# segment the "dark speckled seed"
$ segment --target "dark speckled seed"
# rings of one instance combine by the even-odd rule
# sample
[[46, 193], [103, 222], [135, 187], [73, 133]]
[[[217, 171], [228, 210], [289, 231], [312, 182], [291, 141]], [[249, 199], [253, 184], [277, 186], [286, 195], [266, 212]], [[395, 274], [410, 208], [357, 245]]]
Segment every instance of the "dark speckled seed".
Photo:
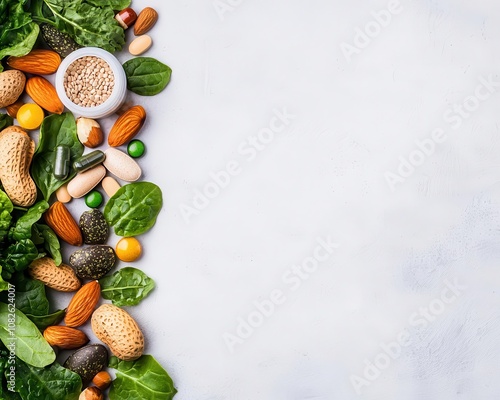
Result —
[[106, 347], [100, 344], [93, 344], [85, 346], [71, 354], [65, 362], [64, 367], [78, 374], [82, 378], [82, 382], [84, 386], [88, 384], [98, 372], [102, 371], [108, 365], [108, 353]]
[[92, 279], [96, 280], [99, 279], [109, 272], [114, 266], [116, 259], [115, 253], [112, 247], [105, 245], [94, 245], [78, 250], [71, 254], [70, 259], [70, 264], [76, 271], [77, 276], [82, 279]]
[[107, 241], [109, 233], [109, 228], [104, 216], [100, 210], [96, 209], [92, 209], [85, 212], [81, 215], [79, 223], [82, 233], [85, 244], [103, 244]]

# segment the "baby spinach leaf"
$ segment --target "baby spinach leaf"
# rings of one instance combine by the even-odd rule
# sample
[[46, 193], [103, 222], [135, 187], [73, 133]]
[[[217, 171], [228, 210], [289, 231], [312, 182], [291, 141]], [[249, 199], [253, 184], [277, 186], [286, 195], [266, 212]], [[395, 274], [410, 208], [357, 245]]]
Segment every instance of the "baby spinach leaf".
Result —
[[23, 239], [7, 247], [2, 253], [2, 258], [0, 261], [3, 265], [2, 277], [5, 279], [9, 279], [14, 272], [23, 270], [28, 267], [31, 262], [39, 257], [39, 253], [37, 248], [33, 242], [29, 239]]
[[12, 231], [12, 238], [17, 241], [25, 239], [30, 239], [32, 235], [32, 226], [41, 218], [43, 214], [49, 207], [49, 205], [46, 201], [42, 200], [33, 206], [23, 215], [18, 219]]
[[82, 388], [82, 384], [80, 376], [57, 363], [55, 363], [45, 368], [36, 368], [17, 359], [16, 366], [17, 375], [23, 379], [16, 379], [15, 389], [21, 396], [23, 400], [40, 400], [44, 399], [63, 400], [78, 400]]
[[50, 254], [54, 261], [57, 266], [61, 265], [62, 261], [61, 246], [58, 238], [54, 231], [48, 226], [43, 224], [35, 224], [36, 228], [44, 240], [43, 244], [48, 253]]
[[61, 322], [65, 315], [65, 310], [59, 310], [55, 312], [47, 315], [36, 316], [29, 314], [25, 315], [42, 331], [49, 326], [56, 325]]
[[[0, 339], [7, 348], [14, 341], [16, 345], [16, 354], [21, 360], [30, 365], [41, 368], [54, 362], [55, 358], [55, 354], [52, 348], [45, 340], [35, 324], [26, 317], [24, 313], [14, 308], [12, 304], [8, 305], [0, 302]], [[13, 330], [8, 330], [8, 323], [14, 318], [14, 326]]]
[[126, 267], [117, 271], [112, 275], [100, 279], [101, 290], [101, 294], [104, 299], [111, 300], [114, 305], [119, 306], [131, 306], [139, 304], [149, 293], [155, 286], [154, 281], [150, 278], [142, 271], [132, 267]]
[[114, 10], [122, 10], [130, 6], [131, 2], [131, 0], [86, 0], [88, 1], [86, 2], [99, 7], [107, 6], [111, 7]]
[[103, 2], [92, 1], [88, 3], [81, 0], [44, 0], [44, 2], [52, 14], [56, 26], [59, 30], [68, 34], [80, 45], [86, 47], [93, 46], [102, 48], [110, 52], [120, 51], [125, 43], [125, 35], [123, 29], [114, 18], [114, 9], [106, 4], [111, 4], [118, 5], [122, 2], [108, 0]]
[[153, 227], [155, 223], [162, 206], [162, 193], [160, 188], [155, 184], [148, 182], [140, 182], [123, 185], [109, 200], [104, 209], [104, 215], [106, 220], [110, 226], [114, 226], [114, 232], [119, 236], [125, 236], [127, 237], [140, 235]]
[[25, 314], [29, 314], [39, 316], [47, 315], [49, 311], [49, 302], [46, 296], [45, 285], [40, 281], [29, 278], [22, 273], [17, 273], [10, 282], [15, 285], [16, 293], [16, 308]]
[[2, 267], [0, 264], [0, 292], [4, 291], [9, 289], [9, 283], [5, 281], [4, 280], [2, 277], [1, 272], [2, 274]]
[[31, 174], [36, 184], [40, 189], [45, 199], [48, 200], [51, 194], [76, 174], [75, 170], [71, 166], [69, 175], [66, 180], [60, 180], [54, 177], [53, 168], [55, 157], [55, 153], [57, 146], [62, 145], [68, 146], [70, 150], [70, 166], [74, 160], [82, 155], [84, 148], [77, 138], [75, 119], [71, 113], [65, 113], [61, 115], [50, 115], [43, 120], [40, 131], [39, 143], [32, 161]]
[[0, 114], [0, 130], [2, 130], [7, 127], [13, 125], [13, 119], [7, 114]]
[[116, 378], [112, 384], [109, 395], [110, 400], [135, 399], [162, 400], [171, 400], [177, 392], [175, 388], [172, 380], [163, 367], [150, 355], [144, 355], [134, 361], [122, 361], [115, 357], [111, 357], [109, 367], [116, 369]]
[[152, 96], [161, 92], [167, 85], [170, 81], [172, 71], [170, 67], [151, 57], [136, 57], [124, 63], [123, 65], [127, 78], [127, 85], [128, 89], [137, 94], [145, 96]]
[[13, 210], [13, 205], [6, 193], [0, 190], [0, 244], [4, 240], [7, 235], [8, 234], [12, 219], [12, 215], [11, 214]]
[[[9, 359], [9, 352], [0, 342], [0, 399], [5, 400], [21, 400], [21, 397], [15, 392], [9, 390], [7, 384], [7, 374], [9, 374], [11, 367], [15, 367], [15, 358]], [[13, 373], [15, 374], [15, 368]]]

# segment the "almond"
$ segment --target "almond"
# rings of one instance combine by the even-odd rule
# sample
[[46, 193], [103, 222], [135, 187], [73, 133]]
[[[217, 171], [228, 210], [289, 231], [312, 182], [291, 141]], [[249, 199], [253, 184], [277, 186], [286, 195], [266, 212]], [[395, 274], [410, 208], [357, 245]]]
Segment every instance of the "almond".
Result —
[[144, 124], [146, 117], [146, 112], [142, 106], [136, 105], [126, 111], [117, 119], [112, 127], [108, 137], [108, 144], [113, 147], [117, 147], [122, 145], [132, 139], [137, 134]]
[[94, 333], [102, 342], [108, 346], [113, 354], [120, 359], [127, 361], [138, 359], [143, 354], [144, 348], [144, 336], [134, 319], [124, 310], [112, 304], [103, 304], [92, 314], [91, 326]]
[[51, 346], [55, 346], [61, 349], [74, 349], [79, 348], [83, 346], [89, 342], [87, 335], [83, 332], [77, 329], [65, 326], [48, 326], [43, 333], [44, 337]]
[[67, 307], [65, 321], [66, 326], [73, 327], [77, 327], [83, 325], [89, 318], [92, 314], [100, 298], [100, 287], [99, 282], [96, 280], [88, 283], [81, 287], [79, 291], [74, 296]]
[[138, 36], [143, 34], [147, 32], [154, 26], [158, 19], [158, 14], [156, 10], [150, 7], [147, 7], [142, 10], [138, 16], [134, 26], [134, 35]]
[[29, 269], [29, 273], [31, 277], [42, 282], [47, 286], [55, 290], [65, 292], [70, 292], [78, 290], [81, 287], [81, 283], [76, 275], [75, 271], [70, 266], [63, 264], [56, 266], [54, 260], [48, 257], [43, 257], [32, 262]]
[[45, 78], [39, 76], [35, 76], [28, 79], [26, 83], [26, 93], [42, 108], [52, 113], [61, 114], [64, 110], [64, 106], [59, 98], [55, 87]]
[[77, 135], [80, 142], [85, 146], [90, 148], [94, 148], [99, 146], [103, 143], [104, 137], [102, 130], [98, 122], [92, 119], [83, 117], [79, 117], [76, 121], [77, 131]]
[[92, 383], [101, 390], [106, 390], [110, 385], [112, 381], [112, 379], [110, 375], [107, 371], [100, 371], [100, 372], [96, 374], [92, 380]]
[[61, 63], [61, 58], [59, 54], [52, 50], [40, 49], [35, 49], [26, 55], [18, 57], [12, 56], [7, 59], [7, 64], [13, 68], [25, 72], [38, 75], [46, 75], [55, 73]]
[[81, 246], [83, 242], [82, 235], [78, 225], [64, 204], [58, 201], [57, 201], [45, 212], [45, 222], [53, 229], [57, 236], [66, 242], [74, 246]]
[[18, 111], [24, 103], [23, 101], [18, 99], [17, 101], [12, 104], [5, 107], [8, 115], [12, 118], [17, 118], [17, 113]]
[[80, 395], [78, 400], [103, 400], [103, 395], [100, 389], [96, 387], [88, 387], [83, 391], [82, 391]]

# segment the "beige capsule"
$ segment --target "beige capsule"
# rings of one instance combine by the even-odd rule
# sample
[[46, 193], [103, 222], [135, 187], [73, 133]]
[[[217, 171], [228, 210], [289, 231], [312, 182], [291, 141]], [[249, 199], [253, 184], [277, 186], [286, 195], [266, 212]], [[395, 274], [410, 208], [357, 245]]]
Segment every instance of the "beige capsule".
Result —
[[84, 172], [80, 173], [73, 178], [68, 184], [67, 190], [70, 195], [74, 198], [80, 198], [90, 192], [93, 188], [99, 184], [106, 174], [106, 170], [101, 164], [95, 167]]
[[107, 176], [102, 180], [101, 184], [106, 194], [110, 197], [112, 197], [120, 188], [121, 187], [119, 183], [113, 178], [109, 176]]
[[142, 54], [146, 52], [152, 45], [152, 38], [148, 35], [143, 35], [138, 37], [131, 42], [129, 46], [129, 51], [131, 55], [137, 56]]
[[106, 157], [103, 163], [107, 170], [118, 178], [125, 181], [129, 182], [133, 182], [138, 180], [142, 176], [142, 171], [140, 167], [135, 160], [125, 153], [115, 148], [110, 148], [105, 151]]

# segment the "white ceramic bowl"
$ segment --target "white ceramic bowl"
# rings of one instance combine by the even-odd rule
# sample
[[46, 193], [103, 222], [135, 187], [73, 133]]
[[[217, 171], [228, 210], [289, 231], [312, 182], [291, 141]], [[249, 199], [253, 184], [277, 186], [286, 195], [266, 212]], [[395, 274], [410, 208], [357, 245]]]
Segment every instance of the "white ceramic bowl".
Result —
[[[91, 118], [102, 118], [112, 114], [122, 105], [125, 100], [127, 91], [127, 82], [125, 73], [121, 64], [112, 54], [102, 49], [93, 47], [87, 47], [77, 50], [69, 54], [62, 62], [57, 72], [55, 80], [56, 88], [58, 95], [62, 102], [75, 116], [79, 116]], [[114, 74], [114, 87], [111, 96], [103, 103], [94, 107], [84, 107], [76, 104], [69, 99], [64, 88], [64, 77], [69, 66], [76, 60], [86, 56], [93, 56], [98, 57], [107, 62]]]

